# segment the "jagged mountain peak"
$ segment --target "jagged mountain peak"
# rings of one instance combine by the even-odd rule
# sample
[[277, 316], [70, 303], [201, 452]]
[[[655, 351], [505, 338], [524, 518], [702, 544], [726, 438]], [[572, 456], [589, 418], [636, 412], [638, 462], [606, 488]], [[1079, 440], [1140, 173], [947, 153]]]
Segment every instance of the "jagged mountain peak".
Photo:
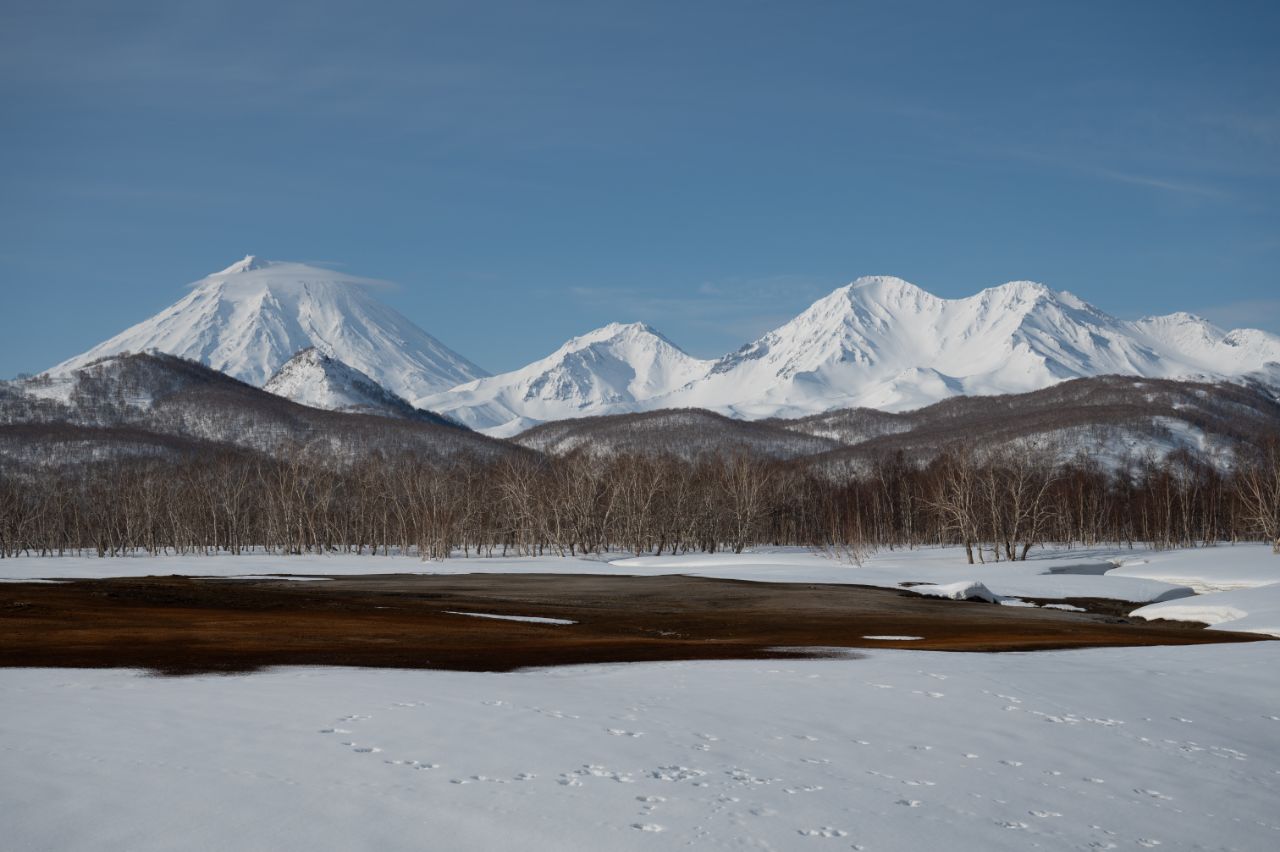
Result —
[[512, 434], [543, 421], [582, 416], [637, 405], [682, 386], [705, 374], [711, 363], [692, 357], [646, 323], [612, 323], [571, 339], [551, 354], [518, 370], [466, 383], [446, 392], [418, 399], [417, 404], [453, 416], [466, 424], [499, 435]]
[[254, 255], [249, 254], [242, 259], [210, 277], [219, 276], [227, 276], [247, 272], [265, 269], [274, 264], [275, 262], [262, 259]]
[[434, 414], [417, 409], [400, 397], [384, 388], [364, 373], [315, 347], [309, 347], [300, 351], [284, 364], [262, 387], [266, 391], [309, 407], [335, 411], [371, 414], [419, 420], [442, 420]]
[[679, 348], [663, 335], [644, 322], [621, 323], [612, 322], [603, 326], [572, 338], [563, 345], [558, 352], [568, 352], [601, 343], [642, 341], [646, 342], [659, 341], [673, 347]]

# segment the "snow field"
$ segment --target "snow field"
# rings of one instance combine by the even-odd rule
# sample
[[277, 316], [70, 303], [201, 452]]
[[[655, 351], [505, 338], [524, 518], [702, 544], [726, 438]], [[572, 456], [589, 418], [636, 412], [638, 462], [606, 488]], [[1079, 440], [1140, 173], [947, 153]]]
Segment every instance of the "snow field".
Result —
[[675, 663], [565, 668], [495, 675], [433, 671], [288, 669], [248, 676], [160, 679], [124, 671], [1, 670], [0, 789], [8, 848], [28, 850], [389, 850], [433, 848], [455, 850], [852, 849], [1267, 849], [1280, 843], [1274, 804], [1280, 792], [1280, 719], [1275, 678], [1280, 645], [1120, 649], [999, 655], [877, 650], [860, 659]]

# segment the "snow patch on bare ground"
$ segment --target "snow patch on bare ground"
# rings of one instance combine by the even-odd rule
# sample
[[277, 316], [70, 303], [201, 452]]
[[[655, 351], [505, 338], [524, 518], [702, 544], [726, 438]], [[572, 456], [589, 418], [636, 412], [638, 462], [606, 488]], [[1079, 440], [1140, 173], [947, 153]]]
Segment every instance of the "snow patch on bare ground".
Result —
[[1116, 649], [1008, 655], [863, 650], [863, 659], [732, 661], [562, 668], [505, 674], [300, 668], [234, 677], [153, 678], [116, 670], [0, 670], [0, 759], [13, 770], [0, 773], [7, 848], [146, 852], [182, 848], [254, 850], [417, 850], [424, 843], [452, 850], [593, 850], [821, 848], [997, 850], [1143, 848], [1265, 849], [1280, 841], [1274, 803], [1280, 794], [1280, 716], [1274, 702], [1280, 643]]
[[499, 620], [555, 625], [570, 625], [578, 623], [572, 620], [548, 617], [524, 616], [494, 614], [474, 612], [452, 611], [442, 611], [447, 614]]

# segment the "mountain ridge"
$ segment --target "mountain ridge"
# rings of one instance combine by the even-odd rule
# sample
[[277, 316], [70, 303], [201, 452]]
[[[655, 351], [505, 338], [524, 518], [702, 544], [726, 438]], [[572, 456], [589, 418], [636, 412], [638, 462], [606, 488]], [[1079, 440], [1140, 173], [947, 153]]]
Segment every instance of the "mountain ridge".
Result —
[[[301, 350], [308, 348], [349, 368], [413, 407], [436, 411], [493, 436], [510, 436], [550, 420], [695, 407], [742, 419], [798, 417], [851, 407], [907, 412], [953, 397], [1026, 393], [1072, 379], [1108, 375], [1195, 380], [1254, 380], [1280, 384], [1280, 337], [1255, 329], [1224, 330], [1185, 311], [1134, 320], [1119, 319], [1070, 293], [1028, 280], [1006, 282], [961, 298], [944, 298], [895, 276], [865, 276], [832, 291], [789, 320], [733, 352], [714, 359], [695, 358], [646, 323], [611, 323], [566, 341], [553, 352], [518, 369], [491, 376], [377, 300], [371, 293], [379, 282], [300, 264], [265, 260], [251, 255], [199, 281], [180, 302], [49, 371], [66, 371], [104, 356], [126, 351], [159, 351], [193, 359], [261, 387]], [[326, 407], [350, 404], [322, 369], [291, 387], [287, 395]]]

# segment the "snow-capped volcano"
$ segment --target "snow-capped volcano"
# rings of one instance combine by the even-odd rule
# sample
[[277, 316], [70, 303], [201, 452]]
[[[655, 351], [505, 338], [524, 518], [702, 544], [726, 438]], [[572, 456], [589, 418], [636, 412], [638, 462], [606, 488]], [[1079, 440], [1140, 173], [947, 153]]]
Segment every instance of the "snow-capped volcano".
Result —
[[444, 392], [416, 399], [416, 405], [449, 415], [474, 428], [488, 430], [490, 434], [510, 435], [543, 421], [631, 410], [705, 375], [712, 362], [695, 359], [644, 323], [613, 323], [568, 341], [552, 354], [518, 370], [465, 383]]
[[414, 399], [488, 374], [373, 297], [377, 282], [299, 263], [268, 261], [249, 255], [228, 268], [196, 282], [185, 297], [159, 313], [49, 371], [59, 374], [106, 356], [126, 352], [158, 351], [195, 360], [259, 387], [298, 352], [311, 347], [350, 366], [398, 396]]

